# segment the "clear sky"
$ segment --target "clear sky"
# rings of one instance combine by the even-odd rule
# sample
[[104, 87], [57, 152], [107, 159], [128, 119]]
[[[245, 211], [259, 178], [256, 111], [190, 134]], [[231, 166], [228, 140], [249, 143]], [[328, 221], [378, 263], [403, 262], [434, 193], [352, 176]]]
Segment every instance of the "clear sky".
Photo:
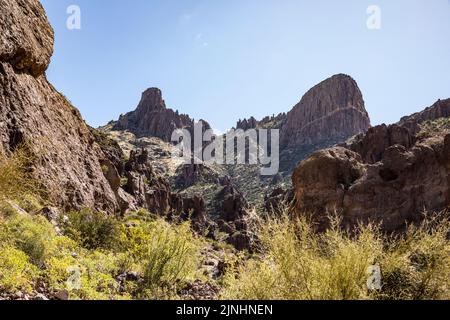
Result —
[[[317, 83], [336, 73], [346, 73], [355, 78], [361, 89], [373, 124], [397, 122], [400, 117], [420, 110], [434, 103], [438, 98], [450, 98], [450, 0], [236, 0], [41, 0], [56, 33], [55, 52], [47, 74], [50, 81], [77, 106], [88, 123], [93, 126], [102, 125], [124, 113], [135, 109], [142, 91], [149, 87], [161, 87], [168, 106], [197, 119], [204, 118], [216, 129], [224, 130], [233, 126], [239, 118], [254, 116], [258, 118], [290, 110], [307, 90]], [[81, 30], [70, 30], [66, 28], [67, 7], [74, 4], [81, 8]], [[369, 16], [366, 11], [369, 5], [377, 5], [381, 10], [381, 30], [370, 30], [366, 23]]]

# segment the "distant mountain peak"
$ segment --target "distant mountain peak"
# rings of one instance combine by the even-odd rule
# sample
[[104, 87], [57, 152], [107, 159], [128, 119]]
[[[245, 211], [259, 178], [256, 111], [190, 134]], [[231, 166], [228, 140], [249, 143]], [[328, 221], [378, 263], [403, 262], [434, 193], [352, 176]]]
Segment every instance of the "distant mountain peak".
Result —
[[140, 102], [137, 108], [137, 110], [144, 111], [150, 111], [156, 109], [166, 109], [166, 106], [165, 102], [162, 97], [162, 91], [158, 88], [153, 87], [146, 90], [142, 93], [142, 97]]
[[[161, 139], [166, 142], [170, 142], [173, 132], [177, 129], [183, 129], [193, 130], [195, 121], [186, 114], [181, 114], [177, 111], [167, 108], [160, 89], [152, 87], [144, 91], [136, 110], [121, 116], [118, 121], [114, 124], [113, 129], [118, 131], [127, 130], [139, 137], [156, 137]], [[209, 124], [203, 120], [206, 128], [210, 128]]]
[[281, 140], [282, 146], [286, 147], [304, 144], [314, 144], [329, 140], [344, 139], [366, 131], [370, 128], [370, 119], [366, 110], [362, 94], [355, 80], [350, 76], [343, 74], [337, 74], [323, 81], [315, 86], [306, 93], [298, 104], [288, 113], [286, 122], [282, 129]]

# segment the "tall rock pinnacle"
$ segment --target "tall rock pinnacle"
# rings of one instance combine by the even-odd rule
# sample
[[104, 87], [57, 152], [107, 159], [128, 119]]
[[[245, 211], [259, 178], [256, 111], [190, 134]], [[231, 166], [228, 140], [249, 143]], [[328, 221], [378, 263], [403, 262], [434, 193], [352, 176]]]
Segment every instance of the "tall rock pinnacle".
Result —
[[[161, 90], [157, 88], [150, 88], [143, 92], [141, 99], [135, 111], [130, 112], [120, 117], [118, 121], [113, 128], [113, 130], [127, 130], [133, 133], [139, 137], [150, 136], [159, 138], [166, 142], [170, 142], [172, 134], [174, 130], [184, 128], [191, 130], [194, 126], [194, 120], [187, 115], [177, 113], [179, 112], [167, 108], [163, 99]], [[209, 128], [208, 123], [205, 127]]]
[[355, 81], [348, 75], [338, 74], [322, 82], [314, 87], [305, 94], [299, 103], [288, 113], [286, 123], [283, 125], [281, 135], [281, 143], [282, 147], [293, 147], [306, 144], [316, 144], [331, 140], [345, 139], [354, 135], [367, 131], [370, 127], [370, 120], [364, 105], [363, 97]]

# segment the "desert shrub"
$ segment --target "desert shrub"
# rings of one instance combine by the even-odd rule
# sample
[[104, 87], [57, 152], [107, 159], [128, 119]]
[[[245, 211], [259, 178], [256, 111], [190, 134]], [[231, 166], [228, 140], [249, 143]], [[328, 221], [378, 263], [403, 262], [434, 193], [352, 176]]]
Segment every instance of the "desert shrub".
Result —
[[112, 252], [88, 251], [83, 249], [75, 254], [70, 255], [64, 254], [51, 257], [47, 262], [45, 277], [51, 288], [55, 291], [65, 289], [69, 291], [71, 299], [98, 300], [121, 299], [128, 299], [129, 295], [120, 292], [118, 283], [115, 278], [117, 275], [117, 264], [116, 257]]
[[427, 138], [437, 134], [442, 135], [443, 135], [450, 132], [450, 119], [448, 118], [440, 118], [438, 119], [425, 121], [424, 123], [420, 124], [420, 132], [418, 133], [418, 137], [421, 138]]
[[34, 265], [30, 263], [28, 256], [23, 252], [13, 247], [4, 244], [0, 246], [0, 291], [9, 292], [15, 292], [19, 290], [29, 293], [32, 289], [32, 286], [35, 280], [38, 276], [38, 270]]
[[45, 193], [38, 183], [33, 177], [32, 175], [30, 163], [32, 159], [32, 155], [26, 145], [21, 145], [8, 158], [4, 155], [0, 155], [0, 201], [9, 200], [24, 199], [25, 196], [30, 195], [34, 195], [34, 198], [45, 198]]
[[378, 293], [377, 298], [382, 299], [391, 299], [404, 300], [411, 299], [418, 300], [441, 299], [450, 299], [450, 246], [449, 241], [450, 223], [446, 220], [444, 215], [440, 214], [433, 217], [428, 216], [420, 226], [410, 226], [405, 236], [400, 238], [391, 240], [387, 251], [381, 262], [382, 270], [382, 290]]
[[[303, 218], [292, 220], [285, 216], [281, 218], [271, 218], [260, 225], [258, 235], [261, 244], [260, 253], [248, 261], [243, 261], [235, 268], [229, 268], [223, 280], [225, 286], [222, 297], [229, 299], [288, 299], [312, 300], [321, 299], [330, 300], [339, 299], [436, 299], [449, 298], [450, 282], [450, 257], [448, 237], [450, 229], [447, 223], [430, 224], [428, 220], [418, 227], [411, 227], [407, 234], [401, 237], [391, 238], [381, 234], [377, 227], [369, 226], [360, 226], [350, 234], [336, 227], [322, 234], [314, 233], [309, 223]], [[381, 270], [381, 290], [368, 290], [367, 283], [369, 277], [368, 268], [373, 265], [379, 265]]]
[[34, 214], [40, 211], [43, 207], [41, 198], [33, 195], [31, 194], [25, 194], [18, 198], [17, 201], [18, 206], [30, 214]]
[[171, 289], [179, 282], [183, 282], [195, 276], [199, 267], [199, 257], [201, 248], [203, 244], [192, 232], [189, 224], [173, 225], [168, 223], [162, 219], [158, 219], [148, 222], [143, 222], [130, 226], [122, 225], [120, 240], [121, 251], [126, 252], [128, 266], [138, 269], [143, 275], [144, 280], [143, 287], [152, 296], [160, 287], [166, 287]]
[[67, 215], [68, 221], [63, 222], [64, 228], [64, 234], [78, 242], [79, 244], [88, 249], [105, 248], [103, 249], [113, 248], [118, 235], [119, 222], [115, 218], [102, 213], [84, 209], [85, 210], [71, 212]]
[[32, 263], [38, 266], [43, 266], [47, 257], [51, 254], [52, 246], [52, 238], [56, 236], [53, 226], [42, 216], [16, 215], [0, 224], [0, 241], [4, 243], [8, 243], [16, 247], [28, 255]]

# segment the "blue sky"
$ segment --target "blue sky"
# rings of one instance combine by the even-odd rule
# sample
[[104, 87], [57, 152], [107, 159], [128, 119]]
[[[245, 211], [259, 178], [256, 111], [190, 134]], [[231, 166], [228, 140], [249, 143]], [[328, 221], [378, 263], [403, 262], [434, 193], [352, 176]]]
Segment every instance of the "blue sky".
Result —
[[[149, 87], [162, 88], [167, 105], [197, 119], [204, 118], [216, 129], [223, 130], [233, 126], [239, 118], [254, 116], [258, 118], [290, 110], [307, 90], [317, 83], [336, 73], [346, 73], [355, 78], [361, 89], [373, 124], [396, 122], [402, 116], [418, 111], [434, 103], [438, 98], [450, 98], [450, 0], [314, 0], [160, 0], [41, 0], [55, 31], [55, 53], [47, 74], [50, 81], [77, 106], [88, 123], [93, 126], [100, 126], [124, 113], [135, 109], [142, 91]], [[66, 29], [67, 7], [74, 4], [81, 8], [81, 30]], [[366, 25], [368, 15], [366, 11], [369, 5], [378, 5], [381, 10], [381, 30], [369, 30]]]

